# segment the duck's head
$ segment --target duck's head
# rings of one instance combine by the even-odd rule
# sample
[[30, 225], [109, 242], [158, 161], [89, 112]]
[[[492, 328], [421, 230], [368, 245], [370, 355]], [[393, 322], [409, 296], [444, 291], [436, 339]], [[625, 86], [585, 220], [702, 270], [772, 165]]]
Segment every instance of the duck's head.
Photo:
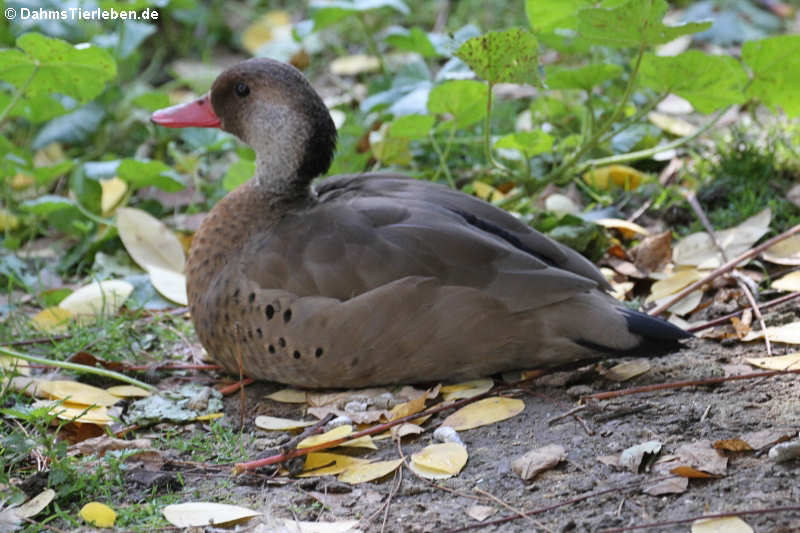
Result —
[[258, 164], [257, 179], [262, 180], [290, 178], [309, 180], [326, 172], [332, 161], [336, 139], [336, 128], [324, 103], [303, 75], [291, 65], [265, 58], [255, 58], [240, 63], [226, 70], [215, 80], [209, 93], [197, 100], [156, 111], [151, 118], [154, 123], [168, 127], [217, 127], [234, 134], [256, 151]]

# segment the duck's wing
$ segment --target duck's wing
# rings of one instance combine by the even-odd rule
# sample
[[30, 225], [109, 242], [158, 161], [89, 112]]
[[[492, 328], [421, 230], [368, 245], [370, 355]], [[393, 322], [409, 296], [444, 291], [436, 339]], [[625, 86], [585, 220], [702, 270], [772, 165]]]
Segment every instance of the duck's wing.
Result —
[[466, 195], [423, 182], [372, 177], [368, 178], [340, 178], [318, 190], [319, 200], [315, 207], [286, 215], [274, 228], [250, 244], [245, 275], [263, 288], [280, 288], [299, 296], [320, 296], [346, 300], [407, 277], [432, 278], [442, 285], [476, 288], [504, 303], [510, 311], [528, 310], [555, 303], [595, 288], [604, 280], [588, 262], [496, 208]]

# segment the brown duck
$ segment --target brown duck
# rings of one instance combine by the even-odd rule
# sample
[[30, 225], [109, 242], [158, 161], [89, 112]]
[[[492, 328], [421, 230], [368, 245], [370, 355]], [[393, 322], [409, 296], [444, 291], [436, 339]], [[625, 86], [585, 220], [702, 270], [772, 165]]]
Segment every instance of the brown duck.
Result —
[[209, 95], [192, 102], [155, 112], [151, 120], [166, 127], [219, 127], [236, 135], [256, 151], [256, 175], [215, 205], [195, 236], [187, 266], [187, 288], [192, 317], [199, 337], [209, 354], [230, 372], [238, 374], [237, 349], [246, 375], [303, 387], [351, 387], [472, 378], [507, 370], [559, 365], [600, 357], [599, 353], [656, 355], [675, 348], [686, 332], [666, 322], [625, 308], [604, 292], [609, 286], [599, 271], [582, 256], [528, 227], [510, 214], [479, 199], [439, 185], [390, 174], [344, 175], [326, 178], [313, 188], [310, 181], [328, 171], [335, 148], [336, 130], [324, 103], [301, 73], [289, 65], [266, 59], [249, 59], [225, 71], [215, 80]]

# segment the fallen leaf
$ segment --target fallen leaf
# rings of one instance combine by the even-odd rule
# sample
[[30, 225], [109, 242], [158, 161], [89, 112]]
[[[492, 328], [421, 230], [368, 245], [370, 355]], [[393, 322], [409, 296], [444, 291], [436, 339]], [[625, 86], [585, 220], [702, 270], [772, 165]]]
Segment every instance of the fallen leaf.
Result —
[[185, 274], [156, 266], [152, 266], [147, 269], [150, 281], [155, 289], [164, 297], [173, 302], [183, 305], [188, 305], [188, 297], [186, 291], [186, 278]]
[[321, 522], [301, 521], [290, 519], [283, 519], [286, 533], [360, 533], [362, 531], [354, 528], [358, 523], [358, 520], [335, 522]]
[[690, 469], [699, 471], [703, 474], [710, 474], [716, 476], [725, 475], [727, 467], [727, 458], [715, 449], [709, 440], [700, 440], [695, 442], [682, 445], [676, 449], [675, 453], [678, 457], [681, 466], [672, 469], [671, 472], [687, 477], [701, 476], [699, 474], [693, 473]]
[[[795, 322], [783, 325], [767, 327], [767, 333], [772, 342], [780, 342], [790, 344], [800, 344], [800, 322]], [[764, 334], [764, 330], [755, 331], [753, 330], [741, 340], [748, 341], [763, 338]]]
[[723, 450], [734, 452], [753, 451], [753, 448], [745, 441], [739, 438], [735, 438], [731, 439], [727, 439], [715, 441], [713, 444], [714, 449]]
[[318, 435], [313, 435], [302, 440], [297, 445], [297, 449], [312, 447], [345, 437], [353, 433], [352, 425], [342, 425], [336, 427], [333, 429]]
[[531, 480], [541, 472], [552, 468], [565, 459], [567, 455], [565, 450], [561, 445], [551, 444], [540, 448], [532, 450], [519, 457], [512, 462], [512, 470], [525, 481]]
[[760, 450], [764, 448], [770, 447], [778, 443], [790, 440], [796, 435], [796, 431], [782, 430], [763, 430], [761, 431], [745, 433], [740, 438], [752, 447], [753, 450]]
[[111, 437], [107, 435], [101, 435], [101, 436], [84, 440], [76, 444], [72, 445], [68, 448], [68, 455], [72, 456], [79, 455], [96, 455], [100, 457], [104, 456], [108, 451], [127, 450], [146, 449], [152, 447], [152, 441], [145, 438], [128, 440]]
[[327, 475], [335, 475], [340, 474], [352, 466], [368, 463], [367, 460], [362, 459], [345, 455], [322, 452], [312, 452], [307, 455], [304, 465], [303, 472], [296, 477], [315, 477]]
[[488, 392], [494, 385], [494, 380], [488, 378], [441, 386], [441, 390], [443, 401], [450, 401], [469, 398]]
[[411, 423], [404, 423], [397, 426], [391, 427], [390, 435], [400, 438], [410, 435], [416, 435], [420, 434], [424, 431], [423, 428], [418, 425]]
[[647, 486], [643, 490], [644, 493], [654, 496], [669, 494], [681, 494], [687, 490], [689, 481], [688, 478], [678, 476], [665, 479], [659, 481]]
[[510, 418], [518, 414], [524, 410], [525, 406], [524, 402], [518, 399], [499, 397], [489, 397], [461, 408], [449, 416], [442, 422], [441, 426], [449, 426], [458, 431], [476, 428]]
[[108, 216], [121, 201], [128, 189], [127, 182], [116, 176], [109, 179], [100, 180], [101, 190], [101, 211], [103, 216]]
[[750, 325], [747, 324], [737, 317], [731, 317], [731, 323], [733, 327], [737, 337], [742, 340], [750, 333], [751, 329]]
[[475, 504], [467, 509], [466, 514], [472, 518], [478, 521], [482, 521], [491, 516], [498, 511], [493, 507]]
[[14, 373], [24, 376], [30, 375], [30, 367], [28, 362], [26, 361], [12, 356], [0, 355], [0, 368], [3, 372]]
[[447, 479], [459, 473], [466, 463], [468, 458], [467, 450], [462, 446], [456, 443], [448, 442], [449, 443], [434, 444], [427, 446], [418, 452], [412, 455], [409, 467], [414, 472], [422, 477], [429, 479]]
[[619, 461], [620, 466], [629, 470], [635, 474], [640, 472], [642, 469], [649, 470], [649, 466], [661, 450], [662, 444], [657, 441], [649, 441], [632, 446], [626, 449], [620, 454]]
[[674, 116], [653, 111], [653, 112], [648, 113], [648, 120], [660, 129], [677, 137], [686, 137], [692, 135], [697, 131], [697, 127], [685, 120]]
[[591, 170], [583, 174], [583, 178], [585, 182], [599, 190], [608, 190], [614, 187], [620, 187], [626, 190], [634, 190], [640, 185], [645, 175], [633, 168], [625, 165], [610, 165]]
[[309, 421], [295, 420], [269, 416], [258, 416], [255, 420], [255, 425], [261, 429], [268, 430], [274, 430], [283, 431], [307, 427], [314, 425], [315, 421]]
[[120, 401], [120, 398], [107, 392], [106, 390], [79, 382], [66, 380], [54, 380], [52, 381], [42, 380], [37, 383], [39, 392], [52, 399], [61, 399], [66, 400], [73, 404], [105, 406], [110, 406]]
[[793, 291], [800, 291], [800, 271], [794, 271], [776, 280], [771, 283], [771, 288], [778, 290]]
[[[754, 243], [769, 231], [769, 225], [771, 218], [771, 212], [768, 208], [747, 219], [737, 226], [726, 230], [714, 232], [717, 242], [724, 251], [729, 259], [733, 259], [752, 247]], [[712, 269], [721, 266], [724, 261], [708, 233], [700, 232], [689, 235], [677, 243], [673, 250], [673, 259], [676, 264], [695, 266], [699, 268]]]
[[782, 265], [795, 266], [800, 265], [800, 235], [796, 234], [773, 245], [762, 253], [762, 257], [769, 262]]
[[793, 370], [800, 369], [800, 352], [796, 352], [785, 355], [759, 358], [746, 358], [745, 360], [750, 364], [759, 368], [770, 370]]
[[425, 409], [426, 396], [421, 396], [417, 398], [394, 406], [389, 412], [389, 420], [393, 420], [417, 413]]
[[606, 370], [603, 374], [609, 380], [620, 382], [628, 380], [645, 373], [650, 370], [651, 366], [650, 362], [645, 359], [638, 359], [634, 360], [626, 361]]
[[686, 465], [683, 465], [674, 467], [670, 471], [671, 473], [688, 479], [702, 479], [713, 478], [720, 477], [717, 475], [708, 473]]
[[661, 270], [665, 265], [669, 263], [672, 257], [672, 231], [665, 231], [658, 234], [648, 236], [628, 252], [633, 259], [633, 263], [636, 269], [646, 275], [652, 272]]
[[119, 280], [106, 280], [98, 282], [93, 282], [80, 288], [65, 298], [59, 303], [58, 307], [81, 317], [113, 316], [119, 310], [134, 290], [133, 285], [127, 281]]
[[305, 391], [294, 389], [283, 389], [265, 396], [274, 401], [285, 403], [301, 403], [303, 404], [307, 402], [307, 394]]
[[130, 385], [121, 385], [119, 386], [113, 386], [106, 389], [106, 392], [120, 398], [143, 397], [147, 397], [151, 395], [151, 392], [136, 386]]
[[79, 516], [88, 523], [96, 527], [105, 528], [113, 527], [116, 519], [116, 513], [112, 508], [104, 504], [97, 502], [90, 502], [83, 506], [79, 512]]
[[735, 516], [722, 517], [696, 521], [692, 523], [691, 529], [691, 533], [753, 533], [754, 529], [741, 519]]
[[625, 239], [633, 239], [637, 234], [646, 236], [650, 233], [645, 228], [635, 223], [623, 219], [607, 218], [594, 220], [595, 224], [601, 225], [606, 228], [615, 229], [619, 230]]
[[135, 262], [146, 271], [151, 267], [158, 267], [176, 272], [184, 272], [185, 256], [183, 248], [177, 236], [162, 222], [143, 210], [125, 207], [117, 209], [117, 224], [119, 235], [126, 249]]
[[381, 478], [394, 471], [403, 463], [402, 459], [391, 460], [352, 465], [339, 475], [338, 480], [350, 484], [356, 484], [370, 481]]
[[330, 63], [329, 68], [331, 73], [340, 76], [352, 76], [363, 73], [379, 71], [380, 67], [380, 62], [378, 58], [374, 56], [362, 54], [353, 54], [355, 55], [341, 56], [336, 58]]
[[32, 403], [31, 407], [35, 408], [44, 407], [49, 407], [49, 412], [60, 419], [99, 425], [110, 425], [114, 420], [108, 415], [108, 411], [106, 407], [93, 407], [89, 408], [85, 406], [74, 407], [67, 404], [60, 404], [54, 401], [41, 400]]
[[291, 34], [291, 17], [286, 11], [278, 10], [267, 12], [257, 19], [244, 30], [241, 40], [243, 47], [251, 54], [256, 54], [262, 46], [280, 37], [287, 31]]
[[479, 180], [474, 180], [472, 184], [475, 195], [484, 200], [490, 202], [501, 201], [505, 196], [504, 194], [493, 186]]
[[651, 294], [646, 298], [646, 303], [650, 303], [654, 301], [670, 297], [692, 283], [704, 277], [696, 268], [677, 270], [665, 278], [657, 281], [651, 286]]
[[17, 516], [21, 518], [31, 518], [46, 508], [55, 497], [56, 493], [53, 489], [45, 489], [45, 490], [18, 507], [14, 508], [14, 511]]
[[241, 521], [261, 515], [261, 513], [239, 506], [209, 502], [189, 502], [185, 503], [168, 505], [161, 511], [166, 520], [176, 527], [201, 527], [211, 525], [219, 526]]

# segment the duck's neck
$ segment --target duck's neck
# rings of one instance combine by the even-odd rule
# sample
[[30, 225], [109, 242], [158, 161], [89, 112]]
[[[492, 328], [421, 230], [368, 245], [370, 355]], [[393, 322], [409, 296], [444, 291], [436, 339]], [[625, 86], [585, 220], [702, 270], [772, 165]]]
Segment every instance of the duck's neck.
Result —
[[294, 154], [275, 150], [265, 153], [261, 152], [257, 155], [255, 176], [251, 184], [271, 200], [277, 203], [303, 201], [311, 196], [310, 182], [312, 178], [304, 177], [298, 172], [299, 162]]

